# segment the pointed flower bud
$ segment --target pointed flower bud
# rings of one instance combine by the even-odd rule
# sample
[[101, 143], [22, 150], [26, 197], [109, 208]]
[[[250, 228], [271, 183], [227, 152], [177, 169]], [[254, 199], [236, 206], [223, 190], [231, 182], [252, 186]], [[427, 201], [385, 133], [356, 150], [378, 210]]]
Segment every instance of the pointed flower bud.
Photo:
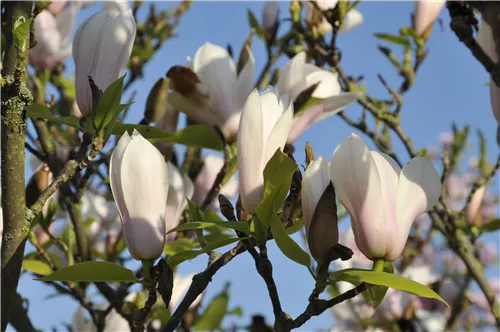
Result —
[[253, 213], [255, 208], [262, 198], [264, 179], [263, 172], [267, 163], [274, 154], [278, 148], [283, 149], [292, 124], [293, 114], [293, 105], [286, 94], [279, 99], [272, 86], [269, 86], [260, 96], [256, 89], [250, 94], [244, 105], [239, 127], [237, 143], [240, 189], [240, 193], [243, 206], [246, 212]]
[[426, 31], [431, 27], [434, 22], [438, 17], [440, 12], [445, 4], [446, 1], [441, 0], [439, 1], [415, 1], [415, 11], [413, 21], [413, 26], [417, 34], [421, 35], [426, 34]]
[[110, 179], [112, 192], [121, 218], [124, 236], [128, 248], [133, 258], [137, 260], [158, 258], [162, 252], [165, 240], [166, 226], [165, 215], [168, 190], [168, 172], [166, 163], [159, 151], [135, 130], [131, 137], [126, 131], [119, 141], [112, 155], [110, 165]]
[[274, 36], [278, 27], [279, 11], [278, 1], [267, 1], [263, 7], [262, 16], [262, 27], [263, 27], [266, 40], [271, 40]]
[[[493, 37], [493, 32], [490, 26], [485, 20], [482, 20], [477, 37], [477, 41], [489, 57], [496, 63], [500, 60], [500, 55], [497, 53], [495, 41]], [[490, 99], [494, 115], [498, 123], [500, 124], [500, 87], [496, 85], [492, 78], [489, 83], [490, 93]]]
[[312, 256], [318, 261], [323, 260], [330, 249], [338, 243], [339, 236], [338, 229], [338, 220], [336, 208], [335, 193], [331, 184], [330, 177], [329, 163], [324, 158], [320, 157], [310, 164], [305, 171], [302, 183], [302, 207], [307, 239]]
[[483, 185], [477, 189], [473, 195], [469, 204], [466, 211], [466, 218], [469, 224], [473, 225], [480, 226], [482, 222], [482, 218], [481, 209], [483, 204], [483, 200], [485, 195], [487, 186]]
[[[167, 201], [166, 222], [166, 230], [167, 232], [179, 225], [180, 218], [188, 203], [187, 200], [192, 198], [194, 191], [194, 187], [192, 181], [186, 174], [182, 174], [178, 168], [172, 163], [168, 161], [168, 170], [169, 188]], [[168, 240], [173, 240], [176, 234], [168, 234]]]
[[[237, 133], [242, 109], [246, 99], [252, 90], [254, 82], [255, 61], [250, 49], [246, 49], [248, 60], [238, 75], [235, 63], [225, 48], [210, 43], [206, 43], [197, 50], [194, 58], [192, 68], [197, 77], [201, 81], [202, 87], [193, 84], [189, 86], [205, 92], [208, 98], [192, 100], [193, 91], [184, 91], [171, 87], [181, 94], [172, 94], [169, 98], [170, 105], [186, 114], [198, 122], [212, 126], [216, 125], [222, 130], [228, 139], [234, 137]], [[176, 81], [170, 75], [171, 80]], [[199, 92], [194, 96], [200, 96]]]
[[358, 135], [352, 134], [335, 149], [331, 162], [330, 175], [339, 201], [344, 205], [350, 216], [356, 244], [363, 254], [368, 258], [373, 260], [383, 258], [390, 261], [394, 261], [401, 255], [407, 240], [410, 229], [416, 217], [431, 209], [435, 204], [440, 196], [441, 186], [438, 174], [433, 167], [430, 161], [422, 157], [415, 157], [401, 169], [397, 163], [388, 155], [370, 150]]
[[136, 31], [136, 25], [131, 9], [126, 9], [122, 11], [114, 9], [110, 11], [106, 10], [100, 11], [90, 17], [80, 25], [75, 35], [73, 43], [73, 56], [75, 64], [75, 74], [76, 100], [82, 114], [87, 115], [92, 111], [92, 97], [91, 88], [89, 83], [88, 76], [92, 78], [99, 89], [103, 91], [112, 83], [120, 77], [121, 73], [126, 66], [130, 56], [134, 42]]

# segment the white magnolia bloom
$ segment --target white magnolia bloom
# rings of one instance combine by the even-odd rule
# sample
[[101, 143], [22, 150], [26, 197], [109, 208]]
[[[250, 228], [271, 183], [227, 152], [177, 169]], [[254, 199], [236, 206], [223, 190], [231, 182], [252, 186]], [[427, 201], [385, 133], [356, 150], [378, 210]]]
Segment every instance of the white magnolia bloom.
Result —
[[282, 69], [278, 83], [278, 88], [280, 95], [289, 94], [294, 101], [304, 91], [316, 84], [318, 84], [311, 97], [323, 100], [319, 104], [313, 105], [294, 118], [291, 130], [287, 139], [287, 143], [292, 143], [307, 129], [315, 123], [336, 114], [361, 97], [361, 93], [345, 93], [341, 94], [341, 88], [338, 79], [338, 74], [320, 68], [312, 64], [306, 63], [306, 52], [300, 52], [291, 59]]
[[119, 141], [112, 155], [110, 165], [110, 180], [112, 192], [121, 217], [124, 237], [131, 256], [138, 260], [145, 259], [157, 259], [161, 254], [164, 248], [166, 223], [165, 219], [167, 199], [169, 184], [167, 165], [159, 151], [135, 130], [131, 137], [126, 131]]
[[414, 23], [413, 25], [416, 32], [420, 35], [424, 34], [427, 29], [431, 26], [438, 17], [440, 12], [444, 6], [446, 1], [442, 0], [438, 1], [416, 1], [415, 4]]
[[81, 114], [88, 115], [92, 109], [92, 95], [88, 75], [92, 78], [99, 89], [103, 91], [112, 83], [118, 79], [126, 66], [132, 50], [136, 32], [135, 20], [130, 9], [120, 10], [108, 3], [105, 8], [111, 6], [111, 10], [102, 10], [93, 15], [82, 23], [75, 34], [72, 51], [75, 64], [75, 78], [76, 98]]
[[[189, 274], [184, 276], [179, 274], [175, 274], [174, 277], [172, 294], [169, 306], [171, 310], [175, 309], [182, 300], [186, 294], [192, 282], [192, 277], [193, 279], [194, 274]], [[190, 308], [196, 307], [202, 299], [204, 293], [201, 293], [191, 305]]]
[[370, 259], [384, 258], [390, 261], [396, 260], [401, 254], [407, 241], [409, 232], [415, 218], [432, 208], [440, 197], [441, 187], [439, 176], [428, 159], [421, 157], [414, 158], [401, 169], [397, 163], [386, 154], [370, 150], [358, 135], [352, 134], [335, 149], [330, 165], [330, 175], [338, 199], [349, 213], [357, 247]]
[[192, 63], [192, 69], [201, 81], [200, 89], [209, 98], [200, 104], [191, 98], [184, 97], [176, 93], [170, 95], [168, 101], [175, 108], [185, 113], [198, 122], [213, 126], [218, 126], [228, 138], [236, 136], [243, 106], [254, 85], [255, 61], [250, 48], [246, 47], [250, 58], [238, 75], [234, 61], [225, 48], [207, 42], [197, 50]]
[[[72, 331], [77, 332], [98, 332], [97, 327], [93, 323], [91, 319], [85, 316], [85, 309], [80, 306], [74, 314], [73, 313], [71, 324]], [[108, 314], [105, 319], [105, 326], [103, 332], [127, 332], [131, 331], [127, 320], [117, 313], [115, 309], [112, 309]], [[109, 304], [106, 303], [102, 303], [95, 305], [95, 309], [105, 310]]]
[[287, 95], [279, 98], [272, 87], [268, 87], [260, 96], [256, 88], [249, 96], [244, 106], [240, 122], [237, 143], [239, 176], [241, 201], [246, 212], [253, 213], [255, 208], [262, 198], [263, 194], [264, 177], [263, 172], [267, 163], [278, 149], [283, 149], [290, 131], [293, 117], [293, 105]]

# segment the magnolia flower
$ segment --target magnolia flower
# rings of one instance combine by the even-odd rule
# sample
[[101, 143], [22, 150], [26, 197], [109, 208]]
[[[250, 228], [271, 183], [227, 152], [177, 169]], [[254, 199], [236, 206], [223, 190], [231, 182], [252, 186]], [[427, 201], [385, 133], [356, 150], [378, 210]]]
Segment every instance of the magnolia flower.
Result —
[[331, 185], [329, 170], [329, 163], [321, 157], [320, 157], [308, 166], [303, 176], [301, 196], [302, 198], [302, 207], [308, 244], [312, 255], [317, 261], [323, 260], [326, 255], [331, 248], [338, 243], [339, 236], [338, 231], [335, 194]]
[[[200, 171], [194, 181], [194, 186], [195, 188], [192, 200], [195, 204], [200, 205], [202, 204], [215, 181], [217, 176], [224, 165], [224, 159], [218, 156], [212, 155], [208, 155], [203, 160], [203, 165]], [[221, 194], [228, 198], [234, 197], [238, 191], [238, 180], [233, 177], [226, 183], [222, 186], [219, 192]], [[211, 204], [211, 208], [215, 211], [219, 209], [219, 202], [215, 198]]]
[[[343, 33], [351, 30], [364, 22], [363, 14], [356, 9], [350, 9], [343, 19], [342, 25], [340, 27], [338, 31], [339, 33]], [[302, 4], [305, 10], [306, 14], [306, 20], [309, 22], [314, 22], [314, 13], [315, 9], [313, 4], [308, 1], [304, 1]], [[317, 1], [317, 4], [320, 10], [325, 11], [336, 8], [338, 1], [334, 0], [335, 1]], [[332, 31], [332, 26], [325, 18], [321, 18], [319, 24], [320, 33], [325, 34]]]
[[169, 182], [167, 165], [159, 151], [135, 130], [131, 137], [126, 131], [119, 141], [112, 155], [110, 165], [110, 180], [112, 192], [121, 217], [124, 237], [128, 248], [133, 258], [138, 260], [145, 259], [157, 259], [161, 254], [164, 246], [166, 221], [165, 217]]
[[200, 101], [176, 93], [170, 95], [168, 102], [175, 108], [185, 113], [197, 122], [219, 127], [228, 138], [234, 137], [238, 130], [242, 108], [253, 87], [255, 63], [251, 50], [247, 47], [249, 59], [239, 74], [237, 74], [236, 66], [232, 58], [225, 48], [207, 42], [197, 50], [192, 63], [192, 69], [202, 83], [195, 88], [201, 90], [200, 95], [209, 96]]
[[434, 22], [438, 17], [440, 12], [445, 4], [446, 1], [443, 0], [439, 1], [415, 1], [415, 11], [413, 21], [413, 26], [416, 32], [420, 35], [424, 34], [429, 27], [431, 27]]
[[441, 187], [439, 177], [432, 165], [426, 158], [420, 157], [414, 158], [401, 169], [393, 159], [387, 155], [376, 151], [370, 151], [358, 135], [352, 134], [335, 149], [331, 162], [330, 175], [339, 201], [344, 205], [350, 216], [356, 244], [366, 257], [372, 260], [382, 258], [392, 261], [396, 260], [401, 254], [407, 240], [410, 228], [415, 218], [432, 208], [439, 198]]
[[72, 2], [64, 4], [66, 8], [63, 10], [60, 8], [56, 9], [52, 6], [58, 3], [51, 4], [48, 10], [43, 10], [35, 17], [34, 24], [34, 33], [37, 43], [29, 52], [29, 57], [30, 63], [34, 66], [36, 70], [43, 70], [47, 68], [52, 68], [66, 58], [71, 55], [71, 44], [70, 40], [74, 24], [76, 20], [76, 16], [80, 7], [79, 2]]
[[[158, 121], [156, 121], [156, 127], [161, 129], [170, 133], [174, 133], [177, 129], [179, 117], [179, 112], [168, 104], [165, 111]], [[164, 156], [166, 160], [171, 160], [172, 156], [174, 152], [174, 144], [169, 142], [163, 142], [157, 144], [157, 146]]]
[[339, 270], [352, 268], [356, 268], [371, 269], [373, 265], [373, 262], [365, 257], [361, 251], [358, 248], [355, 243], [354, 232], [353, 234], [352, 228], [348, 228], [348, 229], [342, 232], [339, 237], [339, 243], [351, 249], [353, 253], [351, 259], [345, 261], [337, 260], [333, 263], [335, 263]]
[[[101, 331], [106, 332], [126, 332], [130, 331], [130, 327], [127, 320], [117, 313], [115, 309], [112, 309], [106, 316], [104, 329]], [[72, 331], [79, 332], [96, 332], [98, 331], [97, 327], [93, 324], [92, 320], [86, 317], [85, 316], [85, 309], [80, 306], [74, 314], [73, 313], [71, 324]], [[101, 303], [94, 306], [94, 309], [106, 310], [108, 305], [107, 303]]]
[[[168, 162], [168, 173], [169, 187], [167, 200], [166, 221], [166, 228], [167, 232], [174, 228], [179, 224], [180, 218], [188, 203], [186, 199], [192, 199], [194, 188], [192, 181], [186, 174], [182, 174], [176, 166], [170, 162]], [[170, 238], [176, 236], [173, 234], [169, 234]]]
[[75, 78], [76, 98], [80, 111], [87, 116], [92, 110], [92, 94], [88, 76], [92, 78], [99, 89], [103, 91], [112, 83], [118, 79], [126, 66], [132, 50], [136, 32], [135, 21], [131, 9], [117, 10], [114, 5], [112, 10], [102, 10], [93, 15], [81, 24], [75, 35], [73, 45], [73, 56], [75, 64]]
[[238, 161], [241, 201], [246, 212], [253, 213], [256, 207], [262, 198], [263, 194], [264, 177], [263, 172], [267, 163], [278, 149], [283, 149], [292, 124], [293, 114], [293, 105], [287, 95], [279, 98], [270, 85], [260, 96], [256, 89], [250, 94], [243, 108], [239, 127], [237, 143]]
[[[494, 63], [498, 63], [500, 60], [500, 55], [497, 53], [495, 41], [493, 37], [493, 32], [491, 28], [485, 20], [482, 20], [477, 37], [477, 41], [479, 44]], [[492, 80], [494, 79], [490, 79], [490, 99], [494, 115], [498, 123], [500, 124], [500, 87]]]
[[284, 67], [281, 71], [280, 77], [278, 81], [278, 88], [280, 95], [287, 93], [295, 100], [304, 91], [316, 84], [318, 85], [310, 97], [322, 99], [321, 103], [312, 106], [294, 118], [291, 131], [286, 142], [291, 143], [297, 139], [305, 130], [315, 123], [335, 114], [341, 111], [347, 106], [361, 97], [360, 93], [350, 93], [340, 94], [341, 90], [338, 80], [338, 74], [320, 68], [312, 64], [306, 63], [306, 56], [305, 52], [300, 52], [291, 59]]
[[103, 8], [108, 11], [110, 12], [114, 12], [118, 13], [127, 11], [129, 9], [128, 2], [129, 1], [104, 1], [103, 4]]

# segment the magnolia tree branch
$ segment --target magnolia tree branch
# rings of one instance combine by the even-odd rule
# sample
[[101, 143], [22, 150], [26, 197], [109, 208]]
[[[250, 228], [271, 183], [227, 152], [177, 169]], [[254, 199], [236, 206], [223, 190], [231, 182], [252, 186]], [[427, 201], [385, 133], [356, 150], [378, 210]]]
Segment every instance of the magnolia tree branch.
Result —
[[176, 329], [184, 315], [191, 305], [201, 293], [205, 290], [212, 278], [217, 272], [221, 268], [227, 264], [236, 256], [244, 252], [245, 250], [241, 241], [233, 248], [224, 254], [202, 272], [195, 275], [192, 280], [193, 280], [185, 296], [162, 330], [162, 332], [172, 332]]
[[[3, 220], [3, 229], [1, 255], [2, 276], [1, 281], [1, 298], [3, 305], [1, 311], [1, 328], [3, 332], [6, 328], [12, 307], [6, 304], [11, 302], [16, 293], [24, 250], [25, 240], [24, 234], [29, 227], [24, 220], [25, 202], [25, 174], [24, 170], [25, 158], [25, 136], [26, 126], [25, 113], [32, 100], [32, 96], [27, 84], [27, 72], [29, 44], [29, 27], [25, 33], [14, 27], [30, 19], [33, 2], [27, 1], [25, 2], [11, 2], [3, 4], [5, 11], [2, 15], [3, 31], [6, 38], [6, 46], [3, 62], [2, 77], [1, 116], [1, 176]], [[14, 29], [18, 35], [14, 37]]]

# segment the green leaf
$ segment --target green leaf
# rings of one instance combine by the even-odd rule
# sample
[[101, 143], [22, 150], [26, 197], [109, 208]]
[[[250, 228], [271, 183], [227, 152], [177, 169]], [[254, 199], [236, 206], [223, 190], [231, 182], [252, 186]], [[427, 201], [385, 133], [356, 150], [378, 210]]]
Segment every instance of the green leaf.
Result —
[[169, 256], [171, 256], [181, 252], [194, 249], [195, 245], [194, 244], [190, 239], [186, 238], [179, 238], [179, 239], [169, 242], [166, 243], [164, 249], [164, 253]]
[[264, 170], [264, 192], [262, 201], [257, 206], [255, 211], [260, 221], [267, 226], [269, 225], [269, 221], [273, 214], [283, 205], [290, 187], [293, 175], [297, 168], [297, 164], [285, 154], [278, 149], [267, 164]]
[[[203, 211], [193, 202], [189, 199], [187, 199], [188, 203], [188, 210], [190, 218], [190, 221], [204, 221], [205, 219]], [[193, 228], [196, 229], [198, 228]]]
[[220, 151], [222, 150], [222, 143], [218, 135], [213, 128], [205, 125], [191, 125], [174, 133], [170, 133], [159, 128], [145, 125], [128, 124], [116, 123], [112, 130], [112, 134], [120, 136], [126, 131], [128, 131], [130, 135], [134, 129], [138, 131], [144, 137], [153, 143], [168, 142], [176, 143], [194, 147], [205, 148]]
[[118, 79], [114, 82], [108, 86], [102, 95], [97, 106], [97, 109], [93, 112], [94, 120], [97, 129], [100, 130], [108, 125], [127, 105], [120, 105], [120, 103], [123, 91], [123, 85], [124, 79], [126, 75], [124, 75]]
[[59, 270], [43, 278], [36, 279], [42, 281], [63, 281], [86, 282], [138, 282], [137, 278], [135, 277], [134, 272], [119, 265], [113, 263], [100, 261], [94, 261], [90, 262], [79, 263]]
[[193, 259], [200, 255], [216, 249], [233, 243], [243, 239], [248, 239], [248, 237], [244, 238], [235, 238], [223, 239], [218, 241], [210, 242], [203, 248], [200, 250], [189, 250], [183, 251], [168, 257], [167, 262], [169, 266], [174, 267], [179, 264], [187, 260]]
[[53, 272], [50, 266], [46, 263], [39, 260], [29, 259], [24, 259], [22, 263], [22, 267], [26, 270], [32, 272], [36, 274], [45, 276], [50, 274]]
[[276, 213], [271, 214], [270, 224], [271, 230], [277, 245], [282, 252], [285, 256], [299, 264], [306, 266], [308, 268], [310, 268], [310, 256], [291, 238], [287, 235], [283, 226], [281, 223], [280, 219]]
[[385, 286], [411, 294], [423, 297], [436, 299], [448, 305], [441, 297], [430, 288], [412, 280], [386, 272], [378, 272], [360, 269], [344, 269], [346, 270], [337, 271], [330, 274], [330, 278], [333, 282], [344, 281], [354, 284], [358, 284], [364, 282], [368, 284]]
[[264, 40], [264, 34], [263, 30], [255, 16], [251, 10], [248, 10], [247, 12], [247, 16], [250, 27], [255, 30], [255, 32], [260, 39]]
[[500, 230], [500, 218], [496, 218], [498, 219], [494, 219], [486, 223], [480, 228], [481, 232], [481, 234], [493, 232]]
[[236, 222], [214, 221], [207, 221], [199, 222], [190, 222], [182, 224], [169, 231], [168, 234], [175, 232], [188, 230], [199, 229], [204, 229], [209, 227], [218, 226], [231, 229], [237, 230], [245, 233], [250, 234], [249, 226], [247, 222]]
[[28, 40], [30, 33], [30, 25], [32, 21], [32, 18], [31, 18], [27, 20], [23, 17], [21, 16], [17, 18], [16, 22], [14, 22], [12, 33], [13, 33], [13, 42], [15, 46], [21, 48], [22, 50], [26, 50], [27, 49], [29, 45], [26, 45], [26, 41]]
[[410, 46], [411, 45], [409, 40], [405, 37], [394, 35], [382, 33], [374, 33], [375, 37], [384, 41], [394, 44], [406, 46]]
[[194, 325], [194, 331], [209, 331], [217, 329], [221, 327], [221, 324], [227, 311], [229, 300], [229, 293], [225, 290], [216, 296], [208, 306], [201, 316], [197, 319]]
[[398, 70], [402, 68], [402, 66], [400, 62], [392, 50], [386, 47], [382, 46], [379, 45], [378, 48]]
[[48, 108], [42, 105], [36, 103], [32, 103], [28, 108], [27, 112], [27, 116], [31, 118], [39, 118], [70, 126], [75, 128], [80, 129], [80, 124], [78, 119], [73, 115], [62, 117], [58, 117], [54, 116]]
[[[372, 304], [373, 308], [377, 308], [384, 298], [388, 290], [388, 287], [384, 286], [367, 284], [367, 290], [361, 293], [365, 299], [367, 303]], [[392, 274], [394, 273], [394, 268], [391, 262], [386, 261], [384, 264], [383, 271]]]

